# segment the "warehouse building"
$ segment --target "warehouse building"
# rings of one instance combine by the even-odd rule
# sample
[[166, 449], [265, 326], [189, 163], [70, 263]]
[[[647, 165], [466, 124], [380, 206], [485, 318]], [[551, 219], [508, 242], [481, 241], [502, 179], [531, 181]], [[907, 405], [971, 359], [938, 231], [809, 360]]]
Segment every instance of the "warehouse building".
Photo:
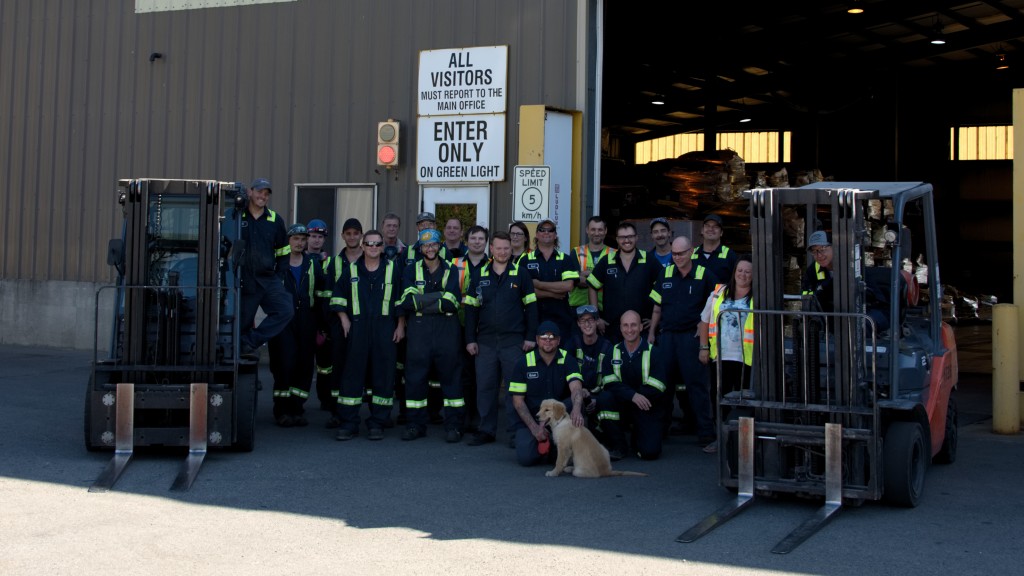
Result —
[[[841, 2], [796, 2], [739, 9], [676, 2], [640, 10], [635, 3], [595, 0], [90, 0], [9, 0], [0, 5], [0, 196], [4, 201], [0, 263], [0, 343], [93, 347], [97, 289], [116, 278], [106, 259], [107, 241], [120, 235], [117, 180], [142, 177], [248, 181], [263, 176], [275, 183], [272, 204], [289, 221], [327, 220], [336, 252], [341, 222], [357, 216], [367, 228], [389, 211], [402, 216], [402, 238], [410, 241], [416, 212], [451, 213], [493, 229], [549, 215], [558, 222], [563, 248], [579, 242], [582, 222], [594, 212], [639, 219], [664, 214], [682, 220], [729, 207], [722, 196], [681, 195], [650, 177], [661, 159], [731, 148], [746, 162], [735, 183], [756, 183], [756, 173], [842, 180], [925, 180], [937, 185], [944, 231], [945, 280], [1009, 300], [1012, 286], [1013, 89], [1021, 86], [1024, 1], [951, 2], [867, 1], [858, 15]], [[517, 194], [515, 166], [549, 166], [544, 207], [526, 206]], [[648, 211], [629, 212], [624, 206], [649, 194]]]

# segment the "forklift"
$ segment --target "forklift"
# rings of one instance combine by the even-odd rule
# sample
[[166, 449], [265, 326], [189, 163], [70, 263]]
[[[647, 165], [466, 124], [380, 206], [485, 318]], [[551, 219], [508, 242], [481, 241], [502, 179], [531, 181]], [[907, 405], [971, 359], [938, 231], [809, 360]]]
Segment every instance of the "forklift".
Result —
[[[189, 490], [210, 447], [253, 451], [258, 383], [257, 363], [239, 356], [239, 282], [238, 265], [244, 246], [240, 235], [246, 190], [240, 183], [205, 180], [127, 179], [118, 181], [118, 200], [124, 216], [122, 237], [109, 242], [106, 261], [117, 270], [117, 285], [104, 287], [97, 292], [94, 358], [85, 398], [84, 425], [85, 446], [89, 451], [114, 450], [113, 458], [89, 491], [109, 491], [132, 458], [135, 447], [185, 447], [189, 450], [171, 490]], [[101, 353], [100, 312], [102, 301], [114, 301], [109, 339]]]
[[[788, 554], [832, 519], [845, 506], [879, 499], [896, 506], [917, 507], [924, 490], [926, 471], [930, 463], [952, 463], [956, 458], [958, 429], [954, 392], [958, 382], [956, 346], [952, 328], [942, 321], [940, 280], [932, 185], [918, 182], [823, 182], [797, 188], [772, 188], [748, 190], [754, 275], [753, 300], [754, 329], [753, 358], [748, 374], [735, 390], [720, 384], [716, 400], [718, 434], [719, 484], [736, 493], [736, 498], [676, 538], [681, 542], [693, 542], [766, 496], [789, 495], [825, 500], [821, 508], [780, 542], [771, 552]], [[806, 267], [815, 265], [806, 248], [813, 232], [829, 230], [832, 236], [831, 301], [821, 302], [817, 293], [801, 290], [798, 280]]]

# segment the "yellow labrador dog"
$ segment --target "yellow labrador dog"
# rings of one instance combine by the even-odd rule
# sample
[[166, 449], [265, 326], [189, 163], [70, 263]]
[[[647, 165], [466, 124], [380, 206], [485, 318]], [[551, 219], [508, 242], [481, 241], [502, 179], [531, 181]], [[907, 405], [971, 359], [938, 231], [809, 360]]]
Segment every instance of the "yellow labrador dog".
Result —
[[[557, 448], [557, 456], [555, 468], [545, 473], [547, 477], [558, 477], [563, 471], [581, 478], [592, 478], [612, 476], [648, 476], [642, 473], [613, 470], [607, 449], [599, 443], [592, 433], [585, 427], [574, 427], [563, 403], [554, 399], [548, 399], [543, 401], [537, 415], [542, 425], [550, 425], [552, 432], [552, 438]], [[567, 465], [571, 458], [574, 465]]]

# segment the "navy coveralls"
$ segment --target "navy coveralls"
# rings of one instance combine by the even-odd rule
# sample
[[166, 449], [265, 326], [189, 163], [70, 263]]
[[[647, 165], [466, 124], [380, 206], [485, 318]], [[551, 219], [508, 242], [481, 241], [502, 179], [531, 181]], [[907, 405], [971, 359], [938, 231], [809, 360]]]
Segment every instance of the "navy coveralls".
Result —
[[731, 278], [738, 259], [737, 253], [721, 243], [716, 249], [710, 252], [704, 252], [702, 245], [696, 246], [691, 256], [694, 265], [699, 264], [712, 273], [719, 282], [727, 283]]
[[[537, 249], [523, 254], [517, 262], [520, 267], [525, 266], [531, 280], [539, 280], [545, 282], [554, 282], [570, 280], [575, 284], [579, 279], [579, 267], [577, 259], [555, 249], [550, 259], [546, 259], [538, 248]], [[551, 320], [559, 327], [561, 333], [567, 337], [575, 331], [574, 315], [569, 305], [567, 292], [561, 299], [543, 298], [538, 298], [538, 316], [540, 321]]]
[[[294, 311], [278, 272], [280, 267], [287, 267], [286, 259], [291, 252], [284, 223], [277, 213], [267, 207], [259, 218], [254, 218], [247, 208], [242, 212], [241, 237], [245, 244], [240, 274], [241, 282], [240, 314], [239, 323], [241, 342], [257, 349], [280, 332], [291, 321]], [[257, 311], [261, 306], [267, 316], [257, 327], [253, 328]]]
[[339, 381], [337, 414], [342, 428], [358, 433], [360, 408], [365, 390], [371, 391], [370, 414], [367, 424], [368, 429], [383, 429], [389, 422], [393, 404], [397, 346], [393, 339], [398, 323], [398, 313], [394, 304], [402, 294], [400, 266], [394, 262], [381, 259], [376, 271], [370, 272], [366, 267], [364, 258], [360, 257], [357, 261], [346, 266], [334, 288], [331, 303], [332, 313], [345, 312], [351, 321], [347, 351], [347, 357], [357, 360], [346, 362]]
[[405, 268], [402, 283], [404, 291], [399, 305], [407, 316], [407, 358], [405, 364], [406, 400], [408, 426], [424, 431], [427, 425], [428, 374], [433, 366], [439, 376], [444, 403], [444, 429], [461, 431], [464, 423], [465, 402], [461, 388], [461, 333], [461, 326], [458, 316], [460, 294], [458, 273], [448, 262], [439, 259], [439, 266], [432, 275], [426, 268], [425, 262], [421, 260]]
[[316, 295], [323, 284], [322, 267], [309, 255], [305, 253], [302, 264], [295, 270], [287, 265], [282, 266], [281, 280], [285, 289], [291, 296], [294, 314], [292, 319], [278, 335], [271, 339], [269, 344], [270, 368], [274, 378], [274, 418], [285, 415], [298, 416], [304, 414], [303, 406], [309, 395], [314, 369], [316, 322], [315, 314], [321, 311], [317, 306]]
[[589, 286], [597, 290], [604, 290], [602, 317], [608, 324], [604, 334], [614, 344], [623, 340], [619, 329], [621, 316], [627, 311], [632, 310], [638, 313], [642, 319], [651, 319], [652, 305], [648, 296], [654, 279], [664, 268], [644, 251], [637, 249], [628, 270], [624, 267], [621, 257], [621, 252], [612, 252], [605, 258], [598, 262], [587, 281]]
[[[701, 265], [693, 264], [688, 274], [683, 278], [674, 264], [665, 268], [654, 284], [649, 296], [653, 302], [661, 306], [661, 315], [656, 345], [666, 353], [667, 376], [674, 377], [681, 376], [681, 381], [676, 386], [676, 394], [686, 420], [695, 421], [698, 437], [710, 441], [715, 435], [712, 412], [708, 366], [699, 361], [700, 342], [697, 330], [701, 314], [709, 296], [715, 288], [717, 279]], [[671, 418], [670, 408], [665, 414], [666, 420]]]
[[[599, 419], [610, 445], [615, 449], [624, 450], [626, 446], [623, 419], [630, 421], [633, 427], [632, 441], [638, 456], [643, 459], [656, 459], [661, 455], [662, 445], [663, 414], [668, 404], [664, 376], [663, 350], [656, 351], [646, 340], [642, 340], [637, 348], [631, 355], [626, 349], [625, 341], [613, 346], [611, 353], [604, 356], [601, 370], [603, 389], [598, 396]], [[648, 410], [641, 410], [632, 400], [634, 394], [640, 394], [650, 400], [651, 406]]]
[[[576, 361], [564, 350], [558, 347], [555, 351], [555, 357], [550, 364], [545, 363], [538, 350], [532, 350], [521, 357], [517, 362], [510, 378], [509, 391], [511, 395], [523, 396], [530, 414], [535, 414], [539, 411], [541, 402], [547, 399], [557, 399], [566, 404], [567, 410], [571, 410], [571, 401], [569, 383], [574, 380], [581, 380]], [[517, 414], [515, 418], [514, 437], [518, 463], [523, 466], [530, 466], [544, 461], [547, 457], [539, 454], [536, 439]]]
[[491, 263], [484, 266], [473, 276], [464, 299], [466, 324], [465, 337], [467, 343], [477, 343], [479, 351], [476, 358], [477, 406], [480, 416], [479, 431], [496, 437], [500, 390], [511, 376], [516, 362], [522, 355], [522, 343], [533, 338], [526, 334], [535, 334], [538, 323], [536, 300], [532, 281], [526, 271], [509, 261], [503, 274], [494, 273]]

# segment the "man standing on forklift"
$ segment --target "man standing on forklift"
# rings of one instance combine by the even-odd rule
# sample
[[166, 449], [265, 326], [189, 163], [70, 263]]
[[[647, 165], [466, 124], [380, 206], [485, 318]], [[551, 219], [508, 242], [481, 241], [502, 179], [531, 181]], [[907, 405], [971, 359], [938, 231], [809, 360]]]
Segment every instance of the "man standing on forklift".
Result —
[[[240, 356], [252, 360], [258, 359], [258, 349], [284, 329], [294, 315], [291, 299], [277, 273], [278, 268], [290, 252], [285, 226], [279, 215], [267, 207], [272, 191], [270, 181], [260, 178], [253, 182], [248, 193], [245, 211], [242, 213], [241, 238], [244, 242], [241, 271], [240, 325]], [[257, 326], [253, 326], [258, 308], [262, 308], [267, 317]]]

